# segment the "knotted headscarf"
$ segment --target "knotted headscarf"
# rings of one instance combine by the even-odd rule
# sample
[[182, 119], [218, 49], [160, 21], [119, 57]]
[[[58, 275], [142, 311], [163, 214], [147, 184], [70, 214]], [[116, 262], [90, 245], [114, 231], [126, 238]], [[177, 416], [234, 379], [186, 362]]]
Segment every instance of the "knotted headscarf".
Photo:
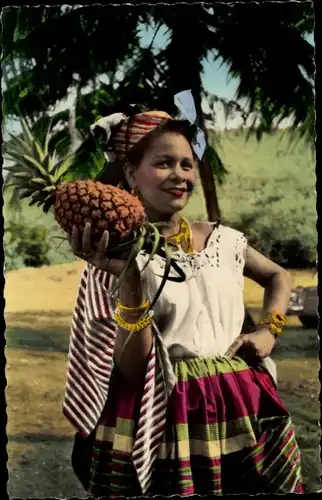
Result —
[[[106, 153], [110, 161], [117, 157], [122, 160], [126, 158], [128, 151], [144, 137], [158, 127], [164, 122], [173, 119], [168, 113], [161, 111], [148, 111], [128, 117], [121, 113], [116, 113], [100, 119], [91, 126], [91, 131], [94, 132], [99, 128], [103, 129], [106, 134]], [[115, 129], [118, 131], [113, 135]]]
[[[109, 161], [113, 161], [117, 157], [120, 159], [125, 159], [129, 150], [146, 135], [166, 121], [173, 119], [168, 113], [161, 111], [147, 111], [149, 112], [138, 113], [128, 117], [122, 113], [116, 113], [100, 119], [91, 126], [91, 131], [94, 135], [97, 129], [103, 129], [106, 134], [106, 150], [105, 154]], [[196, 121], [197, 115], [191, 90], [186, 90], [174, 95], [174, 101], [180, 114], [180, 119], [187, 120], [192, 126]], [[197, 157], [201, 160], [206, 147], [205, 134], [200, 128], [197, 128], [197, 134], [192, 146]], [[117, 131], [113, 135], [113, 129]]]

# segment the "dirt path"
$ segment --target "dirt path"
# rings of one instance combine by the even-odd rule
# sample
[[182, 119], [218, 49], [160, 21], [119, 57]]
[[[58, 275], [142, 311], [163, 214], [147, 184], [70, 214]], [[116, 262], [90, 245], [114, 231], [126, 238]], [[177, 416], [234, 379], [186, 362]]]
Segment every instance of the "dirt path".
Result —
[[[75, 495], [78, 498], [84, 498], [86, 494], [73, 473], [70, 463], [70, 456], [72, 445], [72, 438], [56, 438], [52, 436], [38, 435], [27, 435], [20, 439], [13, 437], [9, 437], [11, 445], [11, 459], [8, 465], [9, 473], [8, 493], [11, 498], [47, 498], [51, 497], [58, 498], [70, 498]], [[25, 450], [19, 452], [19, 448]]]
[[8, 467], [9, 473], [8, 492], [10, 497], [27, 498], [35, 497], [42, 498], [54, 497], [56, 498], [85, 497], [86, 493], [73, 473], [70, 460], [74, 431], [63, 416], [61, 410], [61, 401], [65, 380], [68, 343], [68, 334], [61, 332], [47, 332], [14, 328], [7, 328], [6, 335], [7, 380], [8, 384], [6, 395], [8, 406]]

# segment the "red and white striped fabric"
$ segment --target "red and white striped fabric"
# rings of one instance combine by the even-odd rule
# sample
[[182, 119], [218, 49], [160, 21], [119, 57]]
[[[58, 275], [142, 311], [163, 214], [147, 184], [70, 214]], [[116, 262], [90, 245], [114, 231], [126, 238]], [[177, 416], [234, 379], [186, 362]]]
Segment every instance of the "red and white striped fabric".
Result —
[[[113, 355], [116, 333], [116, 326], [112, 316], [115, 305], [108, 292], [111, 281], [111, 277], [106, 273], [88, 265], [83, 272], [81, 279], [73, 317], [69, 350], [66, 388], [63, 404], [63, 413], [73, 426], [85, 436], [89, 435], [96, 426], [107, 401], [110, 381], [113, 365]], [[134, 442], [133, 451], [133, 460], [144, 495], [150, 487], [153, 464], [157, 454], [157, 450], [161, 442], [166, 421], [167, 399], [175, 381], [166, 381], [165, 371], [171, 372], [168, 360], [162, 361], [166, 356], [164, 349], [156, 334], [147, 367], [137, 431]]]

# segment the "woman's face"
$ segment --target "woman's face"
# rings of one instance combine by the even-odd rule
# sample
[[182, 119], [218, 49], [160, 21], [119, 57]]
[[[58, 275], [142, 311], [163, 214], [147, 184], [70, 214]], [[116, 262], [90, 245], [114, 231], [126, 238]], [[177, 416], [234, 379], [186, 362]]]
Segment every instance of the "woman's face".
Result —
[[197, 167], [190, 144], [183, 135], [173, 132], [166, 132], [155, 139], [145, 154], [139, 166], [131, 172], [131, 186], [137, 190], [144, 203], [149, 219], [160, 220], [168, 219], [177, 212], [182, 210], [186, 206], [196, 181], [196, 173]]

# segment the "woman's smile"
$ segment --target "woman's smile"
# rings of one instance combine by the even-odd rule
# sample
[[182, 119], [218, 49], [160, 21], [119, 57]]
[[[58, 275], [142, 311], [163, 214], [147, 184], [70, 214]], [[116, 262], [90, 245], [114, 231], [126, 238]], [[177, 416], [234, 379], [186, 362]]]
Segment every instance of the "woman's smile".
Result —
[[186, 189], [172, 188], [171, 189], [163, 190], [168, 194], [176, 198], [183, 198], [187, 192], [187, 190]]

